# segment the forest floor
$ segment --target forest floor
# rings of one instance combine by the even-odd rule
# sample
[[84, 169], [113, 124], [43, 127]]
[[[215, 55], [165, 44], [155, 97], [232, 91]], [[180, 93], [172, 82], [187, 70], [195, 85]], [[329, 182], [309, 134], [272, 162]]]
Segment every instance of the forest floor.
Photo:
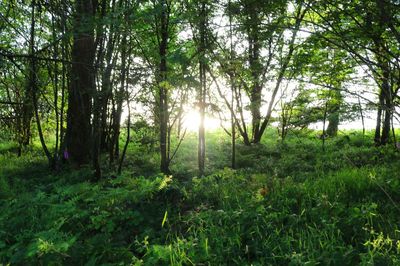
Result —
[[[158, 173], [158, 150], [150, 144], [141, 145], [143, 138], [136, 134], [129, 148], [122, 176], [111, 178], [112, 170], [99, 182], [90, 182], [92, 173], [89, 167], [74, 171], [67, 166], [57, 174], [49, 170], [39, 146], [35, 145], [20, 158], [16, 157], [12, 143], [0, 143], [0, 265], [146, 265], [400, 265], [400, 154], [392, 146], [374, 147], [371, 134], [364, 136], [359, 132], [341, 132], [339, 136], [326, 141], [325, 150], [313, 131], [293, 133], [281, 144], [274, 130], [269, 130], [262, 144], [249, 147], [238, 144], [237, 170], [230, 169], [230, 140], [222, 133], [207, 133], [207, 177], [197, 178], [197, 147], [195, 134], [188, 135], [171, 166], [172, 176], [164, 176]], [[108, 165], [107, 158], [103, 158], [105, 169]]]

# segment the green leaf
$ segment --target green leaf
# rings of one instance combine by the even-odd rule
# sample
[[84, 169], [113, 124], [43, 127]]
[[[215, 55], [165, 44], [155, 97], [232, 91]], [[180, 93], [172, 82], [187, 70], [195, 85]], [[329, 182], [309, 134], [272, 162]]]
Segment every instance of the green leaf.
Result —
[[164, 217], [162, 223], [162, 228], [163, 228], [165, 223], [167, 219], [168, 213], [168, 211], [165, 211]]

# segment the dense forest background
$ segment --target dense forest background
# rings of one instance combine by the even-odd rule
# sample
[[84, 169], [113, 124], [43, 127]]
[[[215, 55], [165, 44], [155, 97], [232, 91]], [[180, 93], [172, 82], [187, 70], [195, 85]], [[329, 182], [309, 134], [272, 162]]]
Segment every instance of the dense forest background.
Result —
[[[399, 204], [400, 190], [398, 126], [400, 122], [400, 3], [396, 0], [327, 0], [321, 1], [289, 0], [197, 0], [72, 0], [0, 0], [0, 263], [31, 264], [206, 265], [234, 264], [333, 265], [341, 264], [392, 265], [400, 264]], [[358, 130], [348, 130], [355, 120]]]

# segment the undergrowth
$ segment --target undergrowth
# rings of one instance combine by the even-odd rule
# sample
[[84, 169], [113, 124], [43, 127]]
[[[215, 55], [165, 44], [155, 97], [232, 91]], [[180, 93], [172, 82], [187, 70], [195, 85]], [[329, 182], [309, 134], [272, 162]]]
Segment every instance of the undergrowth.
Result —
[[286, 142], [271, 142], [269, 136], [261, 145], [248, 147], [238, 144], [238, 170], [226, 168], [229, 163], [229, 140], [215, 137], [208, 142], [208, 160], [207, 177], [196, 177], [195, 143], [194, 136], [184, 143], [177, 154], [172, 176], [157, 175], [157, 157], [155, 148], [132, 143], [122, 175], [116, 177], [111, 173], [98, 183], [89, 182], [92, 173], [89, 169], [73, 170], [67, 167], [57, 174], [47, 170], [40, 151], [34, 148], [18, 159], [12, 151], [13, 144], [0, 144], [0, 263], [14, 265], [358, 265], [400, 265], [400, 195], [399, 154], [391, 147], [376, 148], [363, 136], [351, 133], [329, 140], [323, 150], [320, 141], [311, 133], [289, 136]]

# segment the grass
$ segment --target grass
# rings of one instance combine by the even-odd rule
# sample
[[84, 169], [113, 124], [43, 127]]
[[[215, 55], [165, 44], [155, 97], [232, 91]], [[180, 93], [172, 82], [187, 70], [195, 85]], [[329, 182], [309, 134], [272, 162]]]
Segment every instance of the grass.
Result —
[[220, 132], [209, 134], [207, 138], [207, 176], [200, 178], [196, 176], [196, 135], [190, 134], [178, 152], [172, 166], [173, 177], [158, 174], [158, 158], [155, 147], [139, 145], [138, 140], [131, 143], [122, 175], [114, 179], [107, 177], [97, 183], [90, 183], [91, 169], [71, 170], [67, 168], [57, 174], [49, 171], [38, 146], [34, 147], [18, 159], [12, 151], [14, 144], [0, 143], [0, 263], [17, 265], [240, 265], [400, 265], [400, 193], [399, 154], [391, 147], [374, 147], [370, 135], [364, 137], [357, 132], [344, 132], [336, 138], [328, 139], [324, 151], [315, 132], [297, 132], [290, 135], [284, 143], [279, 142], [275, 130], [269, 130], [262, 144], [250, 147], [238, 143], [237, 170], [228, 169], [230, 158], [229, 139]]

